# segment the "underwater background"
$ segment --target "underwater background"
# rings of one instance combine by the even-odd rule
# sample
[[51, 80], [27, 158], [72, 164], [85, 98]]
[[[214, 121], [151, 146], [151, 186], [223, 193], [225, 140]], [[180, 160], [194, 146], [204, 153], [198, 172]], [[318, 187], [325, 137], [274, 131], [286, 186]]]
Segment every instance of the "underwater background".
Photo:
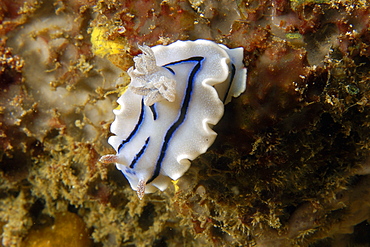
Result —
[[[2, 246], [40, 247], [51, 246], [277, 246], [370, 246], [370, 64], [370, 3], [366, 0], [351, 1], [341, 0], [234, 0], [126, 0], [0, 0], [0, 229]], [[244, 47], [244, 64], [248, 69], [246, 92], [225, 106], [225, 115], [214, 129], [219, 135], [206, 153], [197, 158], [183, 177], [171, 184], [167, 190], [145, 195], [140, 201], [123, 175], [114, 166], [100, 163], [98, 158], [113, 151], [107, 142], [117, 99], [129, 82], [126, 70], [133, 65], [133, 57], [139, 54], [138, 45], [166, 45], [178, 40], [190, 40], [209, 39], [232, 48]]]

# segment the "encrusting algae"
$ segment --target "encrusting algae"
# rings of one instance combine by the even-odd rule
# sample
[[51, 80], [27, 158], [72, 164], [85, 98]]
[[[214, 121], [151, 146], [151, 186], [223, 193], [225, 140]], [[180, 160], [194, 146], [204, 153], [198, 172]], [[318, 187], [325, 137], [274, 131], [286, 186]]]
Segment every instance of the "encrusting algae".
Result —
[[[370, 8], [365, 1], [146, 1], [16, 1], [4, 0], [0, 8], [0, 97], [0, 223], [3, 246], [46, 246], [49, 240], [56, 246], [67, 239], [76, 246], [312, 246], [369, 246], [368, 231], [370, 191], [370, 107]], [[113, 152], [107, 143], [117, 96], [129, 82], [126, 70], [133, 65], [132, 58], [138, 54], [138, 45], [168, 44], [178, 40], [194, 40], [199, 38], [212, 40], [230, 47], [244, 47], [244, 64], [248, 67], [247, 89], [245, 93], [225, 107], [225, 115], [214, 129], [218, 134], [216, 141], [206, 153], [194, 160], [188, 172], [165, 191], [147, 195], [140, 201], [123, 176], [114, 166], [98, 163], [100, 156]]]
[[47, 226], [33, 226], [29, 231], [28, 237], [24, 241], [22, 245], [24, 247], [61, 247], [68, 246], [72, 247], [87, 246], [92, 246], [92, 242], [89, 236], [88, 231], [84, 222], [80, 217], [73, 213], [67, 212], [55, 214], [54, 222], [47, 222], [48, 218], [44, 220], [51, 225]]

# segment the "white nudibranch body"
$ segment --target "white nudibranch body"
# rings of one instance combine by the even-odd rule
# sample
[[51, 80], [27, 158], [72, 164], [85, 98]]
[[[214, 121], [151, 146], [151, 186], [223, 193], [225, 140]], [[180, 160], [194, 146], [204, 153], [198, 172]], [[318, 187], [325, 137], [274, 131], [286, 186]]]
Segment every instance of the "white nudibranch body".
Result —
[[206, 40], [195, 41], [178, 41], [166, 46], [160, 45], [151, 48], [145, 45], [139, 47], [143, 53], [134, 58], [135, 67], [128, 70], [131, 80], [129, 87], [118, 100], [120, 108], [113, 111], [116, 117], [111, 126], [111, 132], [116, 136], [111, 136], [107, 142], [118, 152], [114, 155], [105, 155], [100, 160], [105, 163], [116, 163], [117, 168], [124, 174], [133, 189], [137, 191], [139, 198], [143, 197], [144, 193], [151, 193], [158, 189], [162, 190], [166, 189], [171, 179], [177, 180], [189, 169], [190, 161], [206, 151], [214, 141], [217, 135], [211, 128], [223, 117], [224, 105], [230, 102], [231, 98], [239, 96], [246, 88], [246, 69], [243, 64], [243, 48], [230, 49], [225, 46]]

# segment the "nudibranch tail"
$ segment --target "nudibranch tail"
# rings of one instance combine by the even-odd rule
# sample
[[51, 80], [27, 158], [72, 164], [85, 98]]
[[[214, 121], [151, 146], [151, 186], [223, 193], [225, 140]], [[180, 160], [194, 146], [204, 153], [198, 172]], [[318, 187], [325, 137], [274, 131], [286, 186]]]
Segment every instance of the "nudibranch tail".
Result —
[[177, 180], [190, 168], [190, 161], [206, 151], [214, 141], [217, 135], [211, 128], [221, 119], [224, 112], [224, 106], [234, 97], [240, 95], [246, 88], [246, 69], [243, 64], [243, 48], [231, 49], [208, 40], [198, 40], [194, 41], [178, 41], [167, 46], [160, 45], [151, 48], [144, 45], [139, 47], [144, 53], [134, 58], [135, 67], [129, 69], [128, 73], [131, 78], [130, 85], [123, 95], [117, 100], [121, 107], [114, 111], [116, 117], [111, 126], [111, 131], [116, 136], [111, 136], [108, 141], [116, 151], [117, 155], [106, 155], [101, 158], [102, 163], [116, 163], [116, 167], [125, 175], [133, 190], [137, 191], [138, 196], [141, 200], [145, 193], [151, 193], [158, 189], [165, 190], [171, 180]]

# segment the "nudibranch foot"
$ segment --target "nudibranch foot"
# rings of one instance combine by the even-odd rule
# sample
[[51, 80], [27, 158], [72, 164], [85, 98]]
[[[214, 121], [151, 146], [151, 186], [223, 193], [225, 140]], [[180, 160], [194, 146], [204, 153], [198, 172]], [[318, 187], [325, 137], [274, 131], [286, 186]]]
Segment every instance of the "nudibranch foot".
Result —
[[105, 163], [113, 162], [128, 180], [132, 189], [137, 191], [139, 198], [143, 198], [144, 194], [166, 189], [171, 180], [177, 180], [190, 168], [190, 161], [206, 151], [213, 143], [217, 135], [211, 128], [223, 117], [224, 107], [232, 98], [240, 95], [246, 89], [246, 69], [243, 64], [243, 48], [230, 49], [225, 46], [206, 40], [178, 41], [167, 46], [159, 45], [151, 48], [147, 46], [138, 46], [144, 53], [134, 58], [135, 68], [130, 68], [128, 73], [131, 78], [130, 86], [118, 100], [120, 108], [114, 110], [116, 117], [111, 126], [111, 132], [116, 135], [110, 137], [108, 142], [116, 151], [116, 155], [105, 155], [100, 160]]

